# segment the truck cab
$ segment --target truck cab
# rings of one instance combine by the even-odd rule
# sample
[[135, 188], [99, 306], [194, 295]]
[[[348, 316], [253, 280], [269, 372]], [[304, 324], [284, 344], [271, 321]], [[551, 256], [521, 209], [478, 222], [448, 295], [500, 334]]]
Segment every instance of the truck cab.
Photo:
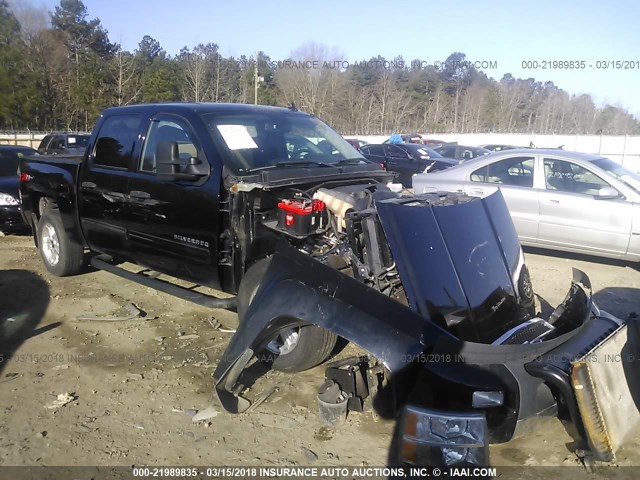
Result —
[[45, 136], [41, 141], [37, 150], [40, 155], [83, 155], [90, 138], [90, 134], [74, 133], [53, 133]]

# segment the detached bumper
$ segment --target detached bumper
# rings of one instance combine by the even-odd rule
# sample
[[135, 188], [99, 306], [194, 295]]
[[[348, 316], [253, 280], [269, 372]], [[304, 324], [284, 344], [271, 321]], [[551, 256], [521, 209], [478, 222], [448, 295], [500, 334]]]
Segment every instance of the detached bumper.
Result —
[[9, 206], [0, 206], [0, 231], [8, 231], [24, 229], [29, 226], [25, 223], [21, 214], [20, 206], [16, 205], [11, 205]]

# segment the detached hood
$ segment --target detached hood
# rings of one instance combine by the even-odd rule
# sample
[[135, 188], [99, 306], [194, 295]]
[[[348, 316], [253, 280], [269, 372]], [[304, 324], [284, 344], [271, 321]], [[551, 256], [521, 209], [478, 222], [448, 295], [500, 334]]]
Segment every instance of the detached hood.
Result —
[[402, 198], [376, 202], [376, 208], [401, 278], [410, 307], [422, 316], [446, 328], [462, 340], [490, 344], [507, 331], [534, 314], [534, 296], [518, 237], [501, 193], [497, 192], [483, 199], [452, 197], [451, 202], [446, 202], [434, 195], [422, 195], [408, 201]]

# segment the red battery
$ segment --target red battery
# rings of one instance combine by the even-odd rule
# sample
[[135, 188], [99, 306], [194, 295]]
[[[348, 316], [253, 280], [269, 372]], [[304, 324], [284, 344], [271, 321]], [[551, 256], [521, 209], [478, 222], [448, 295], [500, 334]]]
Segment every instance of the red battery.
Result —
[[313, 199], [283, 199], [278, 205], [278, 228], [296, 235], [306, 235], [315, 232], [317, 229], [322, 227], [322, 215], [326, 205], [321, 200]]

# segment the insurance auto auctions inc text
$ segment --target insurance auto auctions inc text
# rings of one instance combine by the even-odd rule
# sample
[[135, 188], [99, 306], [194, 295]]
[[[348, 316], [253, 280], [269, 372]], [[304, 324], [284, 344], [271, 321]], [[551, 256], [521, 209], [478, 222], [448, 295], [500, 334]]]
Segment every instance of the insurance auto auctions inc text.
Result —
[[495, 468], [483, 467], [411, 467], [407, 466], [393, 467], [304, 467], [270, 466], [268, 467], [208, 467], [204, 473], [208, 476], [214, 476], [218, 478], [250, 478], [254, 479], [263, 478], [315, 478], [322, 479], [327, 478], [342, 479], [365, 478], [401, 478], [478, 477], [484, 478], [495, 477], [497, 473]]
[[[350, 69], [402, 69], [406, 68], [417, 69], [423, 69], [429, 67], [433, 67], [437, 69], [462, 69], [466, 68], [487, 69], [498, 69], [498, 62], [494, 60], [460, 61], [425, 61], [416, 59], [409, 62], [402, 60], [393, 60], [389, 61], [385, 60], [372, 59], [355, 62], [350, 62], [346, 60], [287, 60], [266, 62], [271, 69], [285, 69], [308, 70], [333, 69], [342, 71]], [[249, 66], [249, 61], [240, 61], [240, 66], [245, 67]]]

